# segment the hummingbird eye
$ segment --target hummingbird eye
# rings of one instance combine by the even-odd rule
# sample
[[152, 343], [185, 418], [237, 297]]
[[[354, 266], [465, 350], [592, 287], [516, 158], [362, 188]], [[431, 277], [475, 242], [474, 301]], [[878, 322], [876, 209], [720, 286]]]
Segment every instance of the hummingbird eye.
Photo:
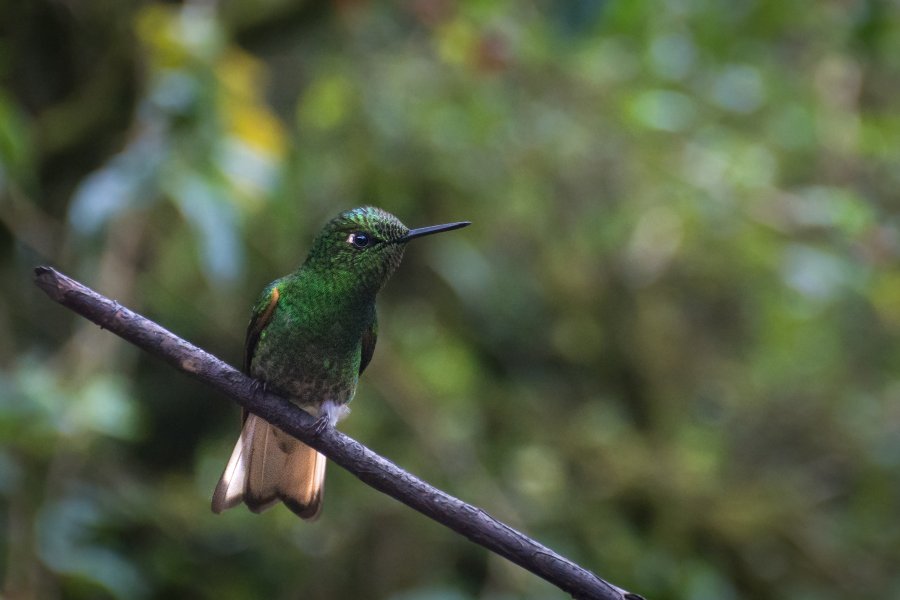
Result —
[[363, 249], [371, 245], [373, 238], [368, 234], [361, 231], [350, 233], [346, 241], [358, 249]]

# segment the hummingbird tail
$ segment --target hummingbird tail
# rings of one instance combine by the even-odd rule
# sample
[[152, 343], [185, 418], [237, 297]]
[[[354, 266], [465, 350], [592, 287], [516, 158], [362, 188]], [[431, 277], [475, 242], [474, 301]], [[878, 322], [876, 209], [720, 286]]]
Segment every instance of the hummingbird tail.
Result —
[[309, 520], [317, 517], [322, 507], [326, 458], [315, 450], [281, 431], [256, 415], [248, 414], [239, 439], [213, 496], [212, 509], [217, 513], [234, 506], [244, 501], [253, 512], [262, 512], [280, 500], [301, 518]]

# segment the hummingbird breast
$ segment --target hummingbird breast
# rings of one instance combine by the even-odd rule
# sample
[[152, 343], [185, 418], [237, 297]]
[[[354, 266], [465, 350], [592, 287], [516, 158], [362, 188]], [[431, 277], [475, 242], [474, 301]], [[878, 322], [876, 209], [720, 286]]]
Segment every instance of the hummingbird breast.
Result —
[[288, 287], [283, 293], [269, 323], [261, 333], [250, 364], [252, 376], [266, 382], [267, 387], [314, 413], [326, 400], [341, 405], [351, 402], [357, 386], [361, 357], [361, 340], [364, 329], [371, 324], [374, 317], [374, 301], [367, 307], [350, 307], [337, 300], [321, 300], [318, 294], [293, 293]]

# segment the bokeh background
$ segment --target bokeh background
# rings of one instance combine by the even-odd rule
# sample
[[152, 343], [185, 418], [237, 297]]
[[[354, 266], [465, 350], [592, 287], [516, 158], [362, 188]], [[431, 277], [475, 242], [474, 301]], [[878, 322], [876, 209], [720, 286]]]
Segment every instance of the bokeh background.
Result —
[[376, 203], [416, 226], [469, 218], [473, 227], [415, 244], [380, 299], [381, 337], [343, 431], [451, 493], [477, 505], [616, 583], [654, 600], [900, 598], [900, 282], [897, 208], [900, 202], [900, 10], [893, 1], [535, 0], [265, 1], [7, 0], [0, 5], [0, 518], [0, 573], [3, 598], [359, 598], [427, 600], [564, 598], [556, 589], [400, 505], [331, 466], [323, 517], [308, 525], [281, 507], [259, 516], [240, 508], [215, 517], [207, 503], [238, 432], [238, 409], [226, 399], [47, 300], [30, 282], [34, 265], [51, 264], [237, 365], [250, 306], [265, 283], [299, 266], [318, 227], [344, 208]]

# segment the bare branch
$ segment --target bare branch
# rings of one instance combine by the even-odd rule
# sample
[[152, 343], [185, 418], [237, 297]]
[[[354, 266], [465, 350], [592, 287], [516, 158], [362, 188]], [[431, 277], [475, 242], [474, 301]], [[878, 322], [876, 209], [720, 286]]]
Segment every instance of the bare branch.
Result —
[[482, 510], [447, 494], [405, 471], [334, 428], [329, 428], [319, 435], [315, 433], [314, 418], [283, 398], [260, 390], [253, 380], [210, 354], [188, 343], [157, 324], [125, 308], [49, 267], [37, 267], [35, 271], [36, 284], [54, 300], [135, 345], [228, 395], [242, 406], [319, 451], [369, 485], [541, 577], [578, 599], [615, 600], [642, 600], [641, 596], [622, 590], [492, 517]]

